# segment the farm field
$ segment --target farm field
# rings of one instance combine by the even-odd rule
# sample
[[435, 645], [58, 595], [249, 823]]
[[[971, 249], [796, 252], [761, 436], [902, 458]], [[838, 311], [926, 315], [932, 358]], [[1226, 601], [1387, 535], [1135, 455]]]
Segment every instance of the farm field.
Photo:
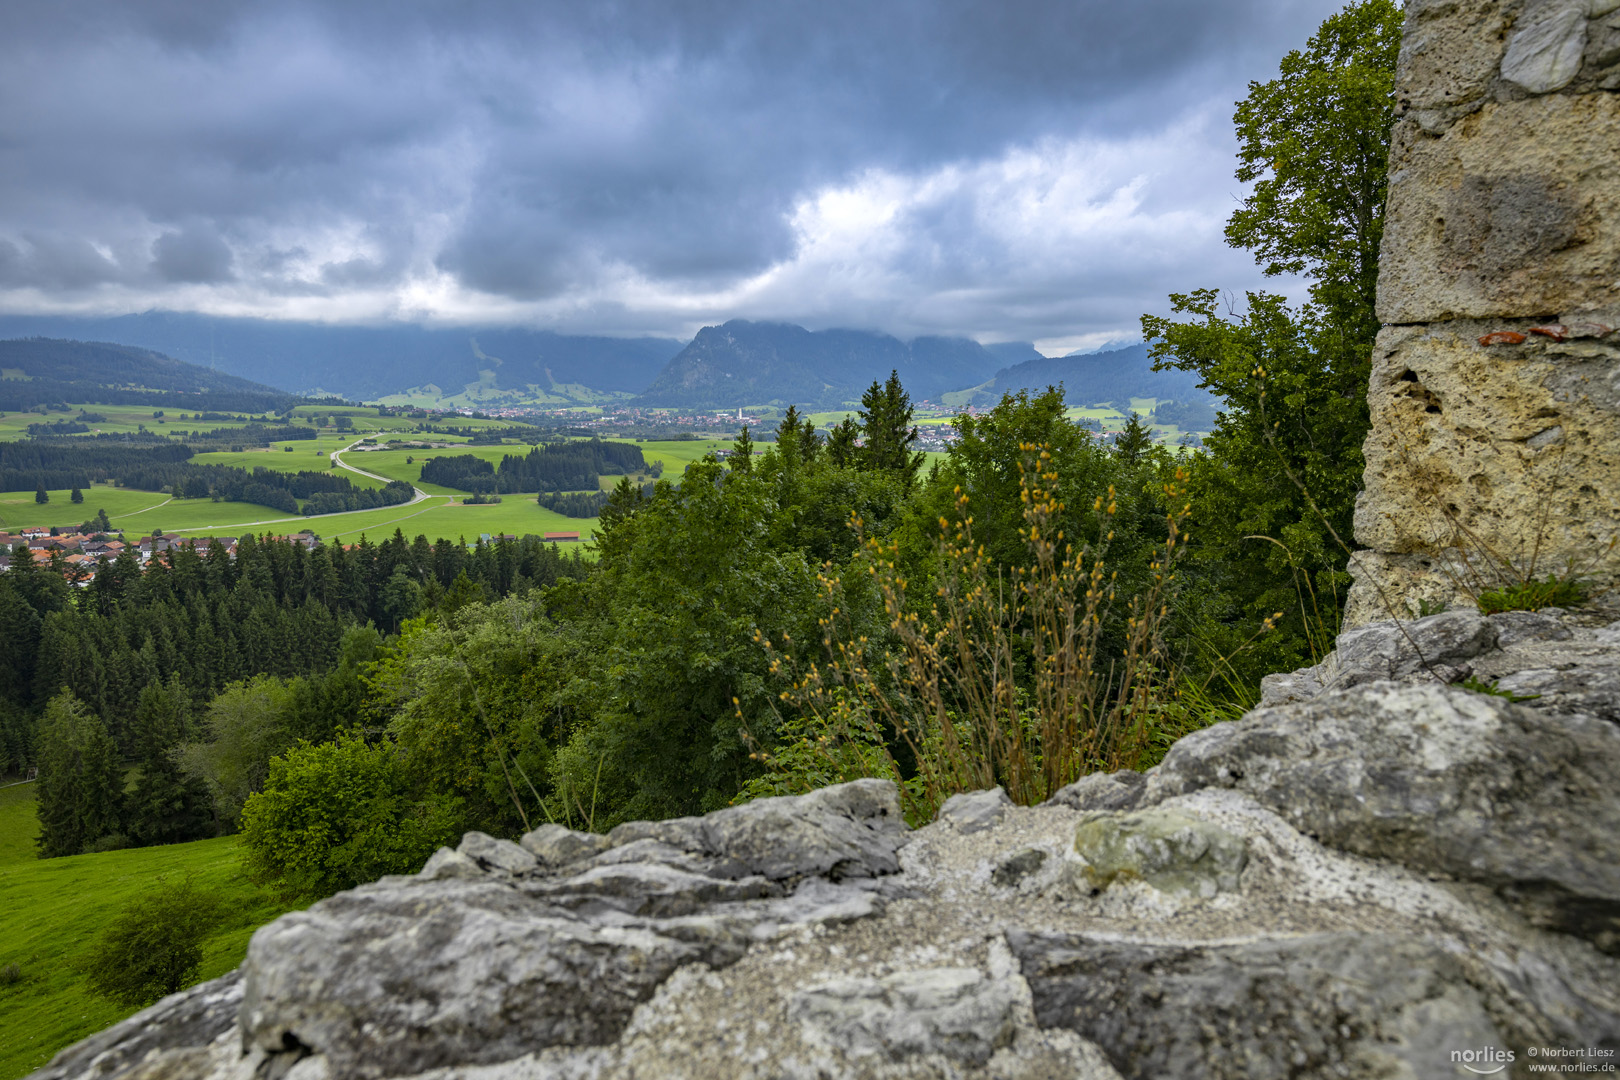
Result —
[[98, 431], [105, 433], [134, 433], [143, 425], [154, 434], [170, 434], [178, 430], [241, 428], [247, 422], [234, 420], [206, 421], [188, 419], [180, 420], [181, 409], [166, 408], [164, 418], [154, 418], [155, 407], [125, 405], [69, 404], [70, 412], [53, 411], [46, 415], [30, 412], [14, 412], [0, 415], [0, 440], [24, 438], [29, 424], [78, 419], [80, 410], [105, 416], [107, 421], [90, 424], [92, 434]]
[[136, 1012], [90, 993], [80, 972], [83, 956], [96, 939], [101, 927], [131, 900], [154, 886], [161, 877], [191, 877], [198, 887], [219, 894], [227, 915], [205, 944], [201, 979], [222, 976], [242, 962], [251, 932], [293, 907], [273, 893], [246, 880], [235, 836], [189, 843], [42, 860], [35, 857], [33, 838], [38, 831], [32, 783], [0, 788], [0, 967], [18, 964], [21, 980], [0, 986], [0, 1080], [14, 1080], [46, 1064], [58, 1050]]
[[[196, 414], [180, 408], [86, 403], [69, 403], [69, 412], [53, 411], [44, 415], [34, 412], [13, 412], [0, 414], [0, 441], [24, 438], [30, 424], [77, 420], [81, 410], [106, 417], [105, 421], [92, 423], [90, 433], [135, 433], [143, 426], [151, 433], [183, 439], [181, 432], [206, 431], [244, 427], [250, 420], [201, 420], [193, 418]], [[330, 426], [320, 429], [320, 439], [342, 446], [359, 436], [381, 431], [395, 431], [407, 434], [417, 432], [426, 421], [397, 416], [381, 416], [374, 406], [301, 405], [293, 408], [292, 423], [307, 424], [312, 418], [348, 416], [353, 429], [342, 433]], [[476, 429], [514, 427], [514, 421], [451, 416], [438, 419], [441, 425]], [[433, 439], [447, 441], [462, 440], [467, 437], [432, 435]], [[164, 411], [164, 417], [153, 417], [154, 411]], [[280, 424], [279, 418], [271, 417], [269, 423]]]
[[47, 491], [50, 503], [36, 504], [34, 491], [0, 492], [0, 528], [12, 530], [33, 526], [75, 526], [93, 517], [98, 509], [105, 508], [115, 524], [122, 518], [131, 517], [131, 528], [140, 530], [149, 514], [141, 513], [169, 500], [166, 494], [132, 490], [99, 484], [83, 489], [85, 503], [76, 505], [71, 502], [69, 489]]
[[397, 507], [308, 520], [324, 540], [354, 544], [363, 533], [372, 542], [382, 541], [399, 528], [408, 539], [422, 534], [430, 540], [442, 539], [476, 541], [481, 534], [542, 535], [549, 532], [573, 532], [588, 540], [598, 523], [597, 519], [570, 518], [538, 506], [534, 493], [506, 495], [500, 504], [468, 505], [437, 497], [411, 507]]
[[[310, 527], [326, 541], [354, 543], [363, 535], [376, 542], [400, 529], [407, 536], [475, 540], [482, 534], [542, 535], [548, 532], [577, 532], [587, 540], [598, 520], [569, 518], [538, 506], [534, 494], [508, 494], [500, 504], [463, 506], [464, 492], [420, 482], [423, 461], [435, 456], [470, 453], [495, 463], [507, 454], [528, 452], [523, 445], [506, 445], [428, 450], [350, 451], [342, 460], [360, 469], [416, 485], [431, 497], [415, 504], [305, 518], [255, 504], [171, 499], [166, 495], [98, 485], [85, 490], [86, 503], [74, 507], [65, 491], [52, 491], [49, 505], [34, 504], [32, 492], [0, 493], [0, 527], [13, 529], [36, 525], [76, 525], [104, 507], [114, 526], [137, 536], [159, 530], [200, 538], [216, 535], [239, 535], [244, 531], [288, 533]], [[324, 434], [319, 440], [290, 442], [294, 450], [227, 452], [196, 455], [194, 462], [294, 471], [319, 468], [328, 472], [328, 454], [354, 441], [352, 433], [341, 438]], [[730, 448], [730, 440], [646, 441], [612, 440], [639, 446], [649, 462], [662, 461], [665, 479], [678, 480], [687, 465], [713, 450]], [[357, 486], [379, 487], [381, 482], [343, 471]], [[611, 490], [621, 477], [609, 474], [601, 478], [601, 490]], [[924, 470], [947, 456], [931, 451], [925, 458]], [[1154, 428], [1172, 439], [1179, 434], [1174, 428]], [[1121, 419], [1109, 410], [1083, 410]]]
[[649, 465], [656, 461], [663, 461], [665, 479], [678, 480], [688, 465], [699, 460], [710, 451], [730, 448], [733, 441], [720, 439], [657, 441], [637, 442], [633, 440], [617, 439], [608, 441], [623, 442], [638, 446], [642, 449], [644, 457]]

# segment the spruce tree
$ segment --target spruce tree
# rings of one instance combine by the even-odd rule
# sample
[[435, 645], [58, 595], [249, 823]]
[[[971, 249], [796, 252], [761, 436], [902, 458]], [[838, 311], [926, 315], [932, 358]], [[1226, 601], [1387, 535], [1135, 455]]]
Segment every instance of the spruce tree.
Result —
[[114, 743], [100, 719], [69, 691], [64, 690], [48, 702], [39, 730], [37, 756], [39, 771], [37, 794], [40, 831], [37, 843], [41, 857], [47, 858], [82, 853], [95, 842], [118, 831], [121, 820], [123, 779], [122, 764]]
[[129, 797], [130, 832], [139, 843], [146, 845], [173, 843], [200, 838], [211, 830], [211, 796], [199, 778], [182, 773], [174, 753], [190, 733], [190, 694], [175, 674], [165, 683], [150, 681], [141, 689], [135, 713], [135, 741], [142, 772]]
[[863, 396], [860, 414], [862, 427], [865, 433], [865, 443], [856, 459], [858, 467], [863, 471], [885, 471], [895, 473], [909, 487], [913, 484], [925, 458], [923, 454], [912, 450], [918, 438], [918, 430], [911, 424], [913, 409], [909, 395], [903, 388], [895, 370], [881, 387], [875, 380]]
[[49, 501], [49, 496], [42, 484], [37, 487], [35, 495], [35, 500], [36, 504], [47, 504]]
[[796, 472], [804, 460], [801, 442], [803, 434], [800, 424], [800, 419], [796, 406], [790, 405], [777, 429], [776, 447], [778, 458], [784, 471], [790, 473]]
[[742, 428], [741, 434], [734, 443], [730, 460], [730, 472], [745, 476], [751, 475], [753, 464], [753, 443], [748, 425]]
[[828, 460], [835, 468], [850, 468], [856, 464], [857, 442], [862, 428], [852, 416], [846, 416], [840, 423], [831, 429], [825, 448]]
[[75, 486], [71, 489], [70, 496], [70, 501], [74, 504], [82, 504], [84, 500], [84, 496], [82, 491], [79, 487]]
[[1131, 464], [1137, 463], [1147, 452], [1152, 444], [1151, 428], [1143, 422], [1137, 413], [1131, 410], [1126, 427], [1115, 437], [1114, 450], [1116, 456]]

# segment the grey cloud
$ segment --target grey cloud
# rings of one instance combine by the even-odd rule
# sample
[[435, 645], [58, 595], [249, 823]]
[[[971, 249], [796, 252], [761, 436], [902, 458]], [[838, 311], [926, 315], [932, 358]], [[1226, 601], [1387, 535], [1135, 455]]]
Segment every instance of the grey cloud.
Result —
[[26, 232], [22, 236], [22, 245], [6, 242], [6, 250], [0, 250], [0, 274], [6, 274], [14, 284], [27, 287], [73, 291], [120, 280], [126, 275], [120, 266], [83, 237], [53, 233]]
[[[992, 158], [1014, 145], [1086, 134], [1105, 139], [1155, 129], [1210, 100], [1225, 111], [1250, 78], [1263, 78], [1337, 3], [1067, 0], [822, 0], [659, 0], [282, 3], [77, 2], [0, 9], [0, 244], [0, 282], [72, 301], [110, 289], [161, 307], [167, 286], [230, 282], [233, 300], [385, 288], [435, 268], [475, 291], [535, 304], [579, 293], [582, 316], [657, 331], [661, 316], [588, 293], [626, 267], [668, 292], [719, 290], [794, 256], [796, 240], [787, 219], [798, 199], [876, 168], [903, 174]], [[894, 263], [912, 282], [912, 310], [944, 311], [928, 297], [958, 287], [1004, 296], [1008, 336], [1032, 336], [1027, 307], [1003, 288], [1004, 258], [979, 235], [967, 196], [916, 213], [917, 242]], [[1098, 251], [1097, 288], [1139, 279], [1162, 296], [1153, 259]], [[788, 319], [822, 313], [809, 295], [770, 313]], [[122, 253], [145, 245], [155, 226], [167, 229], [140, 267]], [[1039, 268], [1021, 268], [1017, 279], [1032, 298], [1043, 288]], [[1060, 291], [1087, 283], [1062, 270]]]
[[165, 232], [152, 243], [153, 267], [162, 280], [173, 283], [217, 283], [231, 280], [233, 256], [227, 244], [211, 227], [201, 222], [189, 224], [180, 230]]

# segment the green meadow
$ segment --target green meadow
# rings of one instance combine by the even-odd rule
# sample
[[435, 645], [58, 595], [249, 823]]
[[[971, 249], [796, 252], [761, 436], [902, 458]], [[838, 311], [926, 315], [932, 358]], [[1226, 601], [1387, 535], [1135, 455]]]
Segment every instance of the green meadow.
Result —
[[141, 529], [151, 509], [170, 500], [166, 494], [126, 489], [97, 484], [83, 490], [84, 502], [76, 505], [70, 502], [70, 489], [48, 491], [49, 503], [36, 504], [34, 491], [0, 492], [0, 529], [13, 530], [34, 526], [75, 526], [93, 517], [98, 509], [105, 509], [115, 524], [128, 517], [131, 529]]
[[[206, 421], [189, 419], [194, 414], [187, 412], [187, 420], [178, 419], [184, 410], [171, 408], [161, 409], [143, 406], [88, 404], [69, 404], [69, 412], [53, 411], [45, 415], [33, 412], [16, 412], [0, 414], [0, 440], [23, 438], [30, 424], [77, 420], [81, 410], [103, 416], [107, 419], [89, 424], [91, 436], [96, 433], [134, 433], [142, 427], [155, 434], [173, 434], [178, 431], [207, 430], [242, 427], [247, 422], [234, 420]], [[156, 411], [165, 412], [163, 417], [154, 417]]]
[[[75, 526], [105, 508], [114, 527], [139, 536], [155, 531], [176, 532], [198, 538], [214, 535], [239, 535], [245, 531], [288, 533], [311, 527], [327, 541], [353, 543], [363, 535], [375, 543], [400, 528], [407, 536], [474, 540], [482, 534], [543, 535], [548, 532], [576, 532], [588, 540], [598, 520], [569, 518], [538, 506], [534, 493], [506, 495], [500, 504], [463, 506], [463, 491], [421, 482], [422, 464], [436, 456], [471, 454], [497, 464], [503, 455], [528, 453], [526, 445], [513, 445], [347, 452], [341, 460], [363, 471], [412, 483], [431, 497], [412, 505], [305, 518], [256, 504], [172, 498], [163, 494], [96, 485], [85, 490], [85, 503], [72, 505], [67, 490], [49, 492], [49, 504], [35, 504], [33, 492], [0, 493], [0, 528], [15, 529], [37, 525]], [[323, 432], [318, 439], [279, 443], [267, 450], [196, 454], [193, 462], [292, 472], [315, 470], [346, 476], [359, 487], [379, 487], [383, 482], [330, 466], [329, 454], [353, 443], [358, 435]], [[729, 439], [632, 442], [617, 440], [641, 447], [649, 465], [661, 461], [666, 479], [678, 480], [687, 466], [712, 451], [731, 447]], [[612, 474], [601, 478], [601, 490], [611, 490], [621, 477]], [[929, 463], [944, 455], [929, 454]]]
[[0, 1080], [14, 1080], [44, 1065], [59, 1050], [137, 1011], [91, 994], [81, 973], [85, 956], [108, 919], [163, 878], [190, 876], [200, 888], [217, 893], [227, 914], [206, 942], [200, 979], [221, 976], [241, 963], [252, 931], [292, 908], [286, 901], [246, 879], [236, 837], [44, 860], [35, 857], [33, 840], [38, 830], [32, 783], [0, 788], [0, 973], [16, 964], [17, 981], [0, 980]]

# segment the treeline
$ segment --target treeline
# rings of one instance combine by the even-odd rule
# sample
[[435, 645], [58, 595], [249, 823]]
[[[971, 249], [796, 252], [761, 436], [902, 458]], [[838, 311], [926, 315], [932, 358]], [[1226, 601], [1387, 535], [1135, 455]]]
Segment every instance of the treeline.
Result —
[[125, 484], [150, 491], [169, 489], [178, 497], [254, 503], [292, 514], [300, 513], [297, 500], [307, 500], [301, 513], [310, 515], [380, 508], [409, 502], [414, 496], [414, 487], [405, 481], [390, 481], [380, 489], [358, 488], [346, 477], [318, 471], [302, 470], [292, 474], [257, 465], [250, 473], [237, 466], [183, 464], [167, 476], [164, 470], [150, 469]]
[[596, 518], [612, 498], [607, 492], [543, 492], [538, 495], [538, 505], [571, 518]]
[[[151, 470], [176, 470], [195, 453], [190, 446], [166, 440], [139, 447], [95, 440], [74, 440], [61, 442], [0, 442], [0, 491], [21, 491], [40, 487], [55, 489], [90, 486], [93, 481], [106, 482]], [[161, 490], [164, 484], [146, 490]]]
[[244, 536], [233, 561], [220, 547], [178, 547], [153, 560], [144, 572], [130, 553], [106, 564], [87, 587], [72, 590], [55, 570], [21, 557], [0, 580], [0, 773], [38, 764], [44, 772], [55, 752], [40, 724], [54, 699], [62, 739], [100, 731], [119, 762], [142, 762], [145, 776], [163, 773], [167, 762], [184, 764], [192, 786], [210, 792], [204, 813], [190, 814], [184, 830], [135, 823], [138, 798], [101, 818], [104, 826], [49, 841], [46, 853], [62, 854], [126, 842], [167, 842], [232, 829], [241, 803], [264, 777], [270, 759], [301, 738], [318, 741], [362, 719], [366, 692], [359, 675], [384, 638], [421, 612], [487, 601], [585, 576], [586, 564], [533, 537], [467, 546], [446, 540], [409, 542], [397, 531], [387, 542], [346, 548]]
[[156, 491], [172, 487], [185, 473], [184, 463], [197, 453], [233, 447], [269, 445], [272, 441], [304, 440], [316, 437], [312, 429], [296, 427], [272, 427], [254, 424], [242, 429], [218, 429], [182, 443], [160, 435], [106, 434], [89, 437], [0, 442], [0, 491], [30, 490], [38, 486], [53, 489], [89, 486], [93, 482], [121, 482], [124, 486]]
[[515, 493], [595, 490], [601, 475], [638, 472], [647, 468], [641, 448], [630, 444], [614, 443], [594, 439], [547, 444], [536, 447], [524, 456], [505, 455], [498, 468], [489, 461], [470, 454], [431, 458], [423, 466], [422, 479], [427, 482], [475, 493]]
[[377, 489], [352, 487], [347, 491], [322, 492], [309, 496], [302, 512], [307, 516], [372, 509], [408, 503], [414, 496], [414, 487], [409, 482], [394, 480]]

